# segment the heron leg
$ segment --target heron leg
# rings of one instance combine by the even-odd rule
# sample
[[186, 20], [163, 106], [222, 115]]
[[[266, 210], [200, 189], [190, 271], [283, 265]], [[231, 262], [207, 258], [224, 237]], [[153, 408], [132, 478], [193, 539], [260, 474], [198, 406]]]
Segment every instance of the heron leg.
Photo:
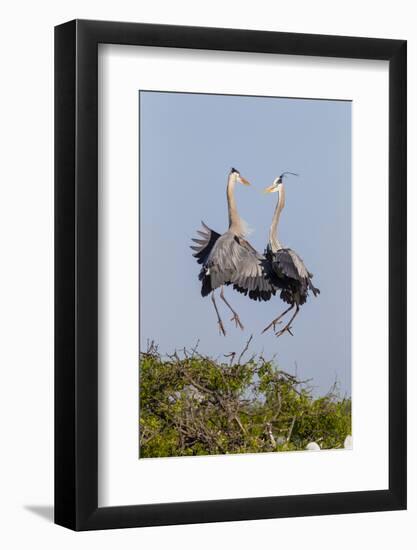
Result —
[[263, 333], [270, 329], [272, 326], [274, 331], [275, 329], [275, 327], [283, 316], [287, 313], [293, 308], [295, 304], [293, 304], [283, 312], [268, 325], [262, 332]]
[[226, 336], [226, 332], [224, 328], [224, 326], [220, 317], [216, 302], [215, 301], [214, 295], [214, 291], [212, 291], [211, 297], [216, 313], [218, 321], [219, 329], [220, 334], [223, 334], [223, 336]]
[[284, 332], [288, 332], [292, 335], [293, 335], [291, 331], [291, 324], [297, 315], [300, 309], [298, 303], [296, 306], [296, 310], [294, 314], [284, 328], [277, 332], [276, 335], [277, 337], [281, 336]]
[[242, 330], [244, 330], [244, 327], [240, 320], [239, 316], [231, 306], [226, 299], [224, 295], [224, 288], [222, 285], [220, 295], [221, 298], [225, 303], [231, 311], [233, 314], [233, 318], [232, 316], [231, 321], [235, 321], [236, 327], [238, 327]]

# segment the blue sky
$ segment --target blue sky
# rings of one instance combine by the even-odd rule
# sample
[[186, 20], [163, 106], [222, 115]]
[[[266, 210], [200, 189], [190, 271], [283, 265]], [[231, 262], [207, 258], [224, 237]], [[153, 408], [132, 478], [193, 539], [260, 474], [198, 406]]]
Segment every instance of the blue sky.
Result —
[[[156, 340], [162, 353], [193, 346], [199, 340], [200, 352], [219, 357], [228, 352], [241, 350], [249, 336], [253, 333], [252, 351], [275, 357], [280, 368], [312, 380], [316, 393], [325, 393], [337, 377], [342, 393], [351, 394], [350, 272], [351, 264], [351, 102], [339, 101], [155, 92], [142, 92], [140, 98], [140, 346], [145, 349], [147, 340]], [[261, 335], [261, 330], [286, 307], [278, 296], [265, 303], [252, 302], [229, 288], [225, 290], [227, 298], [239, 314], [246, 330], [242, 332], [229, 322], [230, 312], [218, 301], [228, 337], [219, 336], [212, 300], [200, 296], [199, 268], [189, 247], [201, 220], [220, 234], [227, 229], [226, 185], [228, 173], [233, 165], [252, 183], [252, 187], [236, 186], [236, 197], [239, 213], [252, 230], [247, 239], [261, 252], [267, 243], [268, 231], [278, 194], [262, 195], [261, 190], [283, 171], [298, 172], [300, 177], [288, 177], [286, 181], [286, 206], [280, 220], [280, 241], [298, 253], [314, 276], [313, 282], [322, 291], [318, 298], [311, 297], [302, 308], [293, 326], [294, 337], [286, 334], [277, 339], [272, 332]]]

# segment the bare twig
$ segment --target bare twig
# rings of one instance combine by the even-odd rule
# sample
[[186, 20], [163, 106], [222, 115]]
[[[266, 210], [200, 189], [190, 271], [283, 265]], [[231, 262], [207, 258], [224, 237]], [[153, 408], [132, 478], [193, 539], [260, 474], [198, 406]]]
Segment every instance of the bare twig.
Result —
[[295, 424], [296, 418], [296, 416], [294, 416], [291, 423], [287, 436], [287, 442], [289, 442], [292, 434], [293, 429]]
[[231, 352], [227, 354], [224, 354], [224, 357], [229, 358], [230, 356], [229, 366], [232, 366], [233, 364], [234, 359], [236, 355], [236, 352]]
[[238, 363], [239, 365], [243, 356], [247, 351], [249, 348], [249, 346], [253, 338], [253, 335], [251, 335], [246, 343], [246, 344], [244, 348], [238, 358]]

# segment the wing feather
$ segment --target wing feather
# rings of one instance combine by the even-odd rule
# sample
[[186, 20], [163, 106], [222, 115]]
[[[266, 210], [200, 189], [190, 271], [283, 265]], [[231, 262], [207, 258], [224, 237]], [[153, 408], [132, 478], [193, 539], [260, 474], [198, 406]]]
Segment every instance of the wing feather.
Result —
[[283, 287], [283, 292], [281, 296], [285, 301], [285, 293], [292, 292], [297, 288], [301, 298], [301, 303], [305, 302], [310, 289], [316, 297], [321, 291], [313, 285], [311, 281], [312, 274], [307, 269], [302, 259], [296, 252], [291, 249], [281, 249], [273, 254], [269, 250], [267, 253], [274, 271], [278, 278], [278, 284]]
[[271, 280], [268, 270], [268, 263], [263, 255], [259, 254], [249, 242], [244, 239], [238, 237], [234, 237], [232, 245], [232, 254], [235, 259], [235, 270], [231, 282], [234, 286], [235, 290], [249, 296], [253, 300], [265, 301], [269, 300], [276, 290]]
[[205, 264], [212, 250], [214, 245], [220, 236], [220, 234], [215, 231], [211, 229], [202, 221], [203, 230], [198, 230], [197, 232], [201, 238], [192, 238], [192, 241], [198, 245], [197, 247], [193, 245], [189, 247], [194, 251], [193, 257], [194, 256], [199, 264]]
[[202, 295], [206, 296], [213, 290], [223, 285], [232, 284], [234, 289], [254, 300], [265, 301], [269, 300], [276, 291], [276, 286], [272, 283], [273, 276], [270, 264], [263, 255], [259, 254], [249, 242], [228, 231], [221, 235], [210, 228], [202, 221], [202, 229], [197, 231], [198, 237], [192, 239], [194, 244], [190, 247], [194, 251], [193, 255], [202, 266], [199, 276], [202, 286]]

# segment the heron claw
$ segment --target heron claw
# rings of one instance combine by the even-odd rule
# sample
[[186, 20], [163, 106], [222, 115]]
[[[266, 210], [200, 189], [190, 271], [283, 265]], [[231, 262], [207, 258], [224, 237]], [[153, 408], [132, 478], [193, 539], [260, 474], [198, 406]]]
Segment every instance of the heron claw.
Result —
[[223, 324], [221, 320], [218, 321], [219, 329], [219, 334], [225, 336], [226, 336], [226, 332], [224, 328]]
[[235, 322], [236, 329], [237, 328], [241, 328], [239, 329], [244, 330], [244, 327], [240, 320], [239, 316], [236, 314], [234, 314], [230, 320]]
[[295, 336], [294, 335], [291, 329], [293, 328], [290, 326], [285, 326], [284, 328], [274, 334], [278, 337], [282, 335], [286, 332], [288, 332], [291, 336]]
[[281, 322], [276, 323], [278, 322], [271, 322], [268, 326], [264, 328], [261, 334], [265, 333], [267, 331], [271, 328], [272, 328], [274, 332], [275, 331], [275, 327], [277, 323], [278, 324]]
[[281, 325], [283, 321], [279, 320], [273, 320], [268, 326], [264, 328], [261, 334], [265, 333], [265, 332], [271, 328], [272, 328], [275, 333], [275, 330], [277, 325]]

